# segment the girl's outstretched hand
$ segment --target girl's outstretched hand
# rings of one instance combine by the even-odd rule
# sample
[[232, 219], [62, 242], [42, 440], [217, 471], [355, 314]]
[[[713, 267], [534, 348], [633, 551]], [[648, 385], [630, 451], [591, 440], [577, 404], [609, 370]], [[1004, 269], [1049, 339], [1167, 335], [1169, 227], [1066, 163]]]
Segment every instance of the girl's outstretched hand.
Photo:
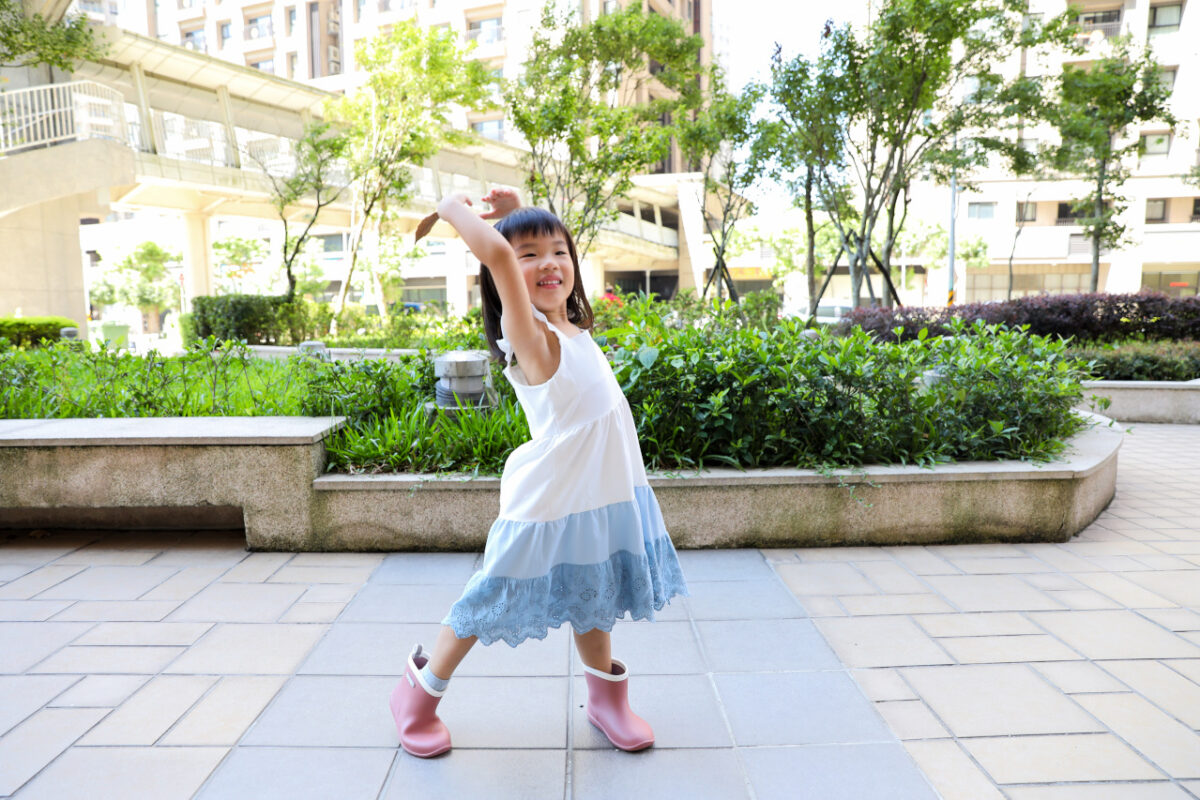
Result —
[[516, 191], [508, 188], [497, 187], [492, 189], [481, 201], [491, 204], [492, 209], [480, 215], [482, 219], [500, 219], [520, 207], [520, 200]]
[[447, 219], [447, 211], [459, 205], [466, 206], [474, 205], [466, 194], [461, 192], [445, 196], [439, 204], [437, 210], [439, 216], [443, 219]]

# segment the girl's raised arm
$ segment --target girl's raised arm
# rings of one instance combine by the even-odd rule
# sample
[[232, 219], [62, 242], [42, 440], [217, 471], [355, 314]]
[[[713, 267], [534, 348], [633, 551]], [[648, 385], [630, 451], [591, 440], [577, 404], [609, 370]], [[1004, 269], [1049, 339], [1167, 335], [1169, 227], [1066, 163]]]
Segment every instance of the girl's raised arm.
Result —
[[502, 304], [505, 335], [520, 360], [550, 367], [547, 374], [555, 372], [557, 355], [552, 353], [544, 330], [533, 317], [531, 300], [513, 248], [507, 240], [480, 216], [469, 208], [472, 204], [467, 195], [459, 193], [445, 197], [436, 209], [440, 218], [450, 223], [458, 232], [473, 253], [491, 272]]

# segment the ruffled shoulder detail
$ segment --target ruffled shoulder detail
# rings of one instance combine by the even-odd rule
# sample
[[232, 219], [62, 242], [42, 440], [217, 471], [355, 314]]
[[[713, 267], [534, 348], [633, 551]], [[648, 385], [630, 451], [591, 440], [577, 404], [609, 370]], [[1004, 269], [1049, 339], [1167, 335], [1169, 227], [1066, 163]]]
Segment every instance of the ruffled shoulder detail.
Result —
[[[504, 328], [503, 313], [501, 316], [500, 325], [502, 337], [497, 340], [497, 345], [504, 354], [506, 364], [514, 363], [513, 349], [507, 338], [507, 333]], [[530, 308], [535, 319], [540, 320], [553, 331], [558, 330], [550, 323], [545, 315], [531, 303]]]

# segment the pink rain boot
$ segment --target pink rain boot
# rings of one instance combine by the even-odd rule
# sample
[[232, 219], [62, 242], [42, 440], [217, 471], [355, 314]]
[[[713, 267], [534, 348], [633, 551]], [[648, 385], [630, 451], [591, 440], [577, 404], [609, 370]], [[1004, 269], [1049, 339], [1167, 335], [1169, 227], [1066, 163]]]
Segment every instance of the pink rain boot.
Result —
[[422, 679], [420, 671], [428, 662], [428, 656], [422, 652], [422, 646], [418, 644], [409, 657], [404, 677], [392, 692], [389, 705], [397, 727], [401, 745], [406, 752], [419, 757], [432, 757], [452, 749], [449, 731], [436, 714], [436, 709], [444, 693], [433, 690]]
[[612, 659], [612, 672], [608, 674], [584, 665], [589, 694], [587, 708], [588, 719], [603, 732], [613, 745], [622, 750], [635, 751], [650, 747], [654, 742], [654, 735], [650, 725], [631, 711], [627, 698], [628, 672], [623, 662]]

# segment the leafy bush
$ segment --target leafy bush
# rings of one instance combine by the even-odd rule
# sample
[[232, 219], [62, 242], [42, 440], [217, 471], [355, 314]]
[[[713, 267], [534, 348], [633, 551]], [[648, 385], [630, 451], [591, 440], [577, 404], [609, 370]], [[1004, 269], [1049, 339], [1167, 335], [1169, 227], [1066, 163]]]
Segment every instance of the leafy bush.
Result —
[[193, 318], [195, 333], [200, 340], [213, 336], [219, 341], [245, 341], [251, 344], [274, 344], [280, 341], [281, 327], [279, 321], [280, 308], [287, 302], [285, 296], [268, 296], [248, 294], [230, 294], [215, 296], [201, 296], [193, 299]]
[[859, 308], [844, 317], [835, 330], [845, 332], [856, 326], [871, 333], [876, 339], [890, 341], [914, 338], [920, 330], [927, 329], [930, 336], [944, 336], [951, 332], [951, 323], [955, 318], [970, 322], [981, 320], [990, 325], [1002, 324], [1012, 328], [1028, 325], [1031, 334], [1088, 341], [1109, 342], [1138, 338], [1156, 340], [1200, 340], [1200, 297], [1174, 298], [1155, 292], [1142, 292], [1137, 294], [1080, 294], [1025, 297], [1005, 302], [968, 304], [950, 307]]
[[[772, 332], [711, 319], [673, 329], [661, 316], [647, 314], [598, 338], [612, 357], [614, 372], [629, 397], [648, 467], [675, 469], [707, 465], [824, 467], [884, 463], [934, 463], [946, 460], [1050, 457], [1084, 424], [1070, 409], [1082, 396], [1083, 364], [1065, 356], [1063, 342], [955, 321], [958, 336], [879, 344], [859, 330], [843, 338], [805, 330], [798, 320], [781, 320]], [[61, 344], [34, 350], [0, 351], [0, 418], [238, 415], [346, 415], [350, 424], [328, 440], [331, 468], [349, 471], [403, 469], [499, 472], [508, 453], [529, 434], [509, 384], [492, 369], [501, 404], [493, 413], [427, 420], [423, 406], [433, 395], [435, 378], [429, 352], [394, 361], [322, 362], [297, 356], [282, 361], [256, 360], [245, 345], [229, 341], [219, 350], [211, 337], [176, 359], [77, 349]], [[943, 377], [927, 389], [922, 381], [935, 368]]]
[[1200, 379], [1200, 342], [1126, 342], [1115, 346], [1103, 347], [1096, 346], [1070, 348], [1069, 355], [1089, 363], [1092, 372], [1097, 378], [1107, 380], [1186, 381]]
[[18, 317], [0, 317], [0, 336], [8, 340], [12, 345], [20, 347], [41, 345], [45, 342], [54, 342], [60, 340], [60, 329], [66, 327], [79, 327], [76, 322], [68, 318], [56, 316]]
[[[743, 328], [716, 335], [701, 328], [673, 329], [648, 319], [636, 326], [607, 332], [615, 347], [614, 370], [632, 406], [647, 465], [659, 468], [697, 467], [702, 465], [819, 467], [826, 465], [892, 464], [1009, 458], [1043, 458], [1057, 453], [1082, 423], [1071, 409], [1082, 397], [1081, 378], [1085, 375], [1078, 363], [1065, 357], [1062, 342], [977, 324], [952, 323], [956, 338], [930, 338], [924, 335], [901, 343], [880, 344], [859, 330], [840, 337], [805, 331], [800, 321], [784, 320], [771, 332]], [[931, 369], [942, 374], [930, 389], [922, 389], [922, 380]]]
[[654, 295], [617, 292], [617, 300], [599, 299], [593, 303], [595, 318], [595, 333], [602, 334], [610, 328], [620, 328], [648, 320], [660, 320], [670, 328], [701, 327], [710, 330], [728, 330], [746, 328], [770, 329], [779, 324], [782, 305], [782, 297], [772, 290], [746, 293], [738, 304], [728, 299], [720, 300], [714, 297], [700, 299], [691, 288], [679, 291], [670, 301], [661, 301]]

